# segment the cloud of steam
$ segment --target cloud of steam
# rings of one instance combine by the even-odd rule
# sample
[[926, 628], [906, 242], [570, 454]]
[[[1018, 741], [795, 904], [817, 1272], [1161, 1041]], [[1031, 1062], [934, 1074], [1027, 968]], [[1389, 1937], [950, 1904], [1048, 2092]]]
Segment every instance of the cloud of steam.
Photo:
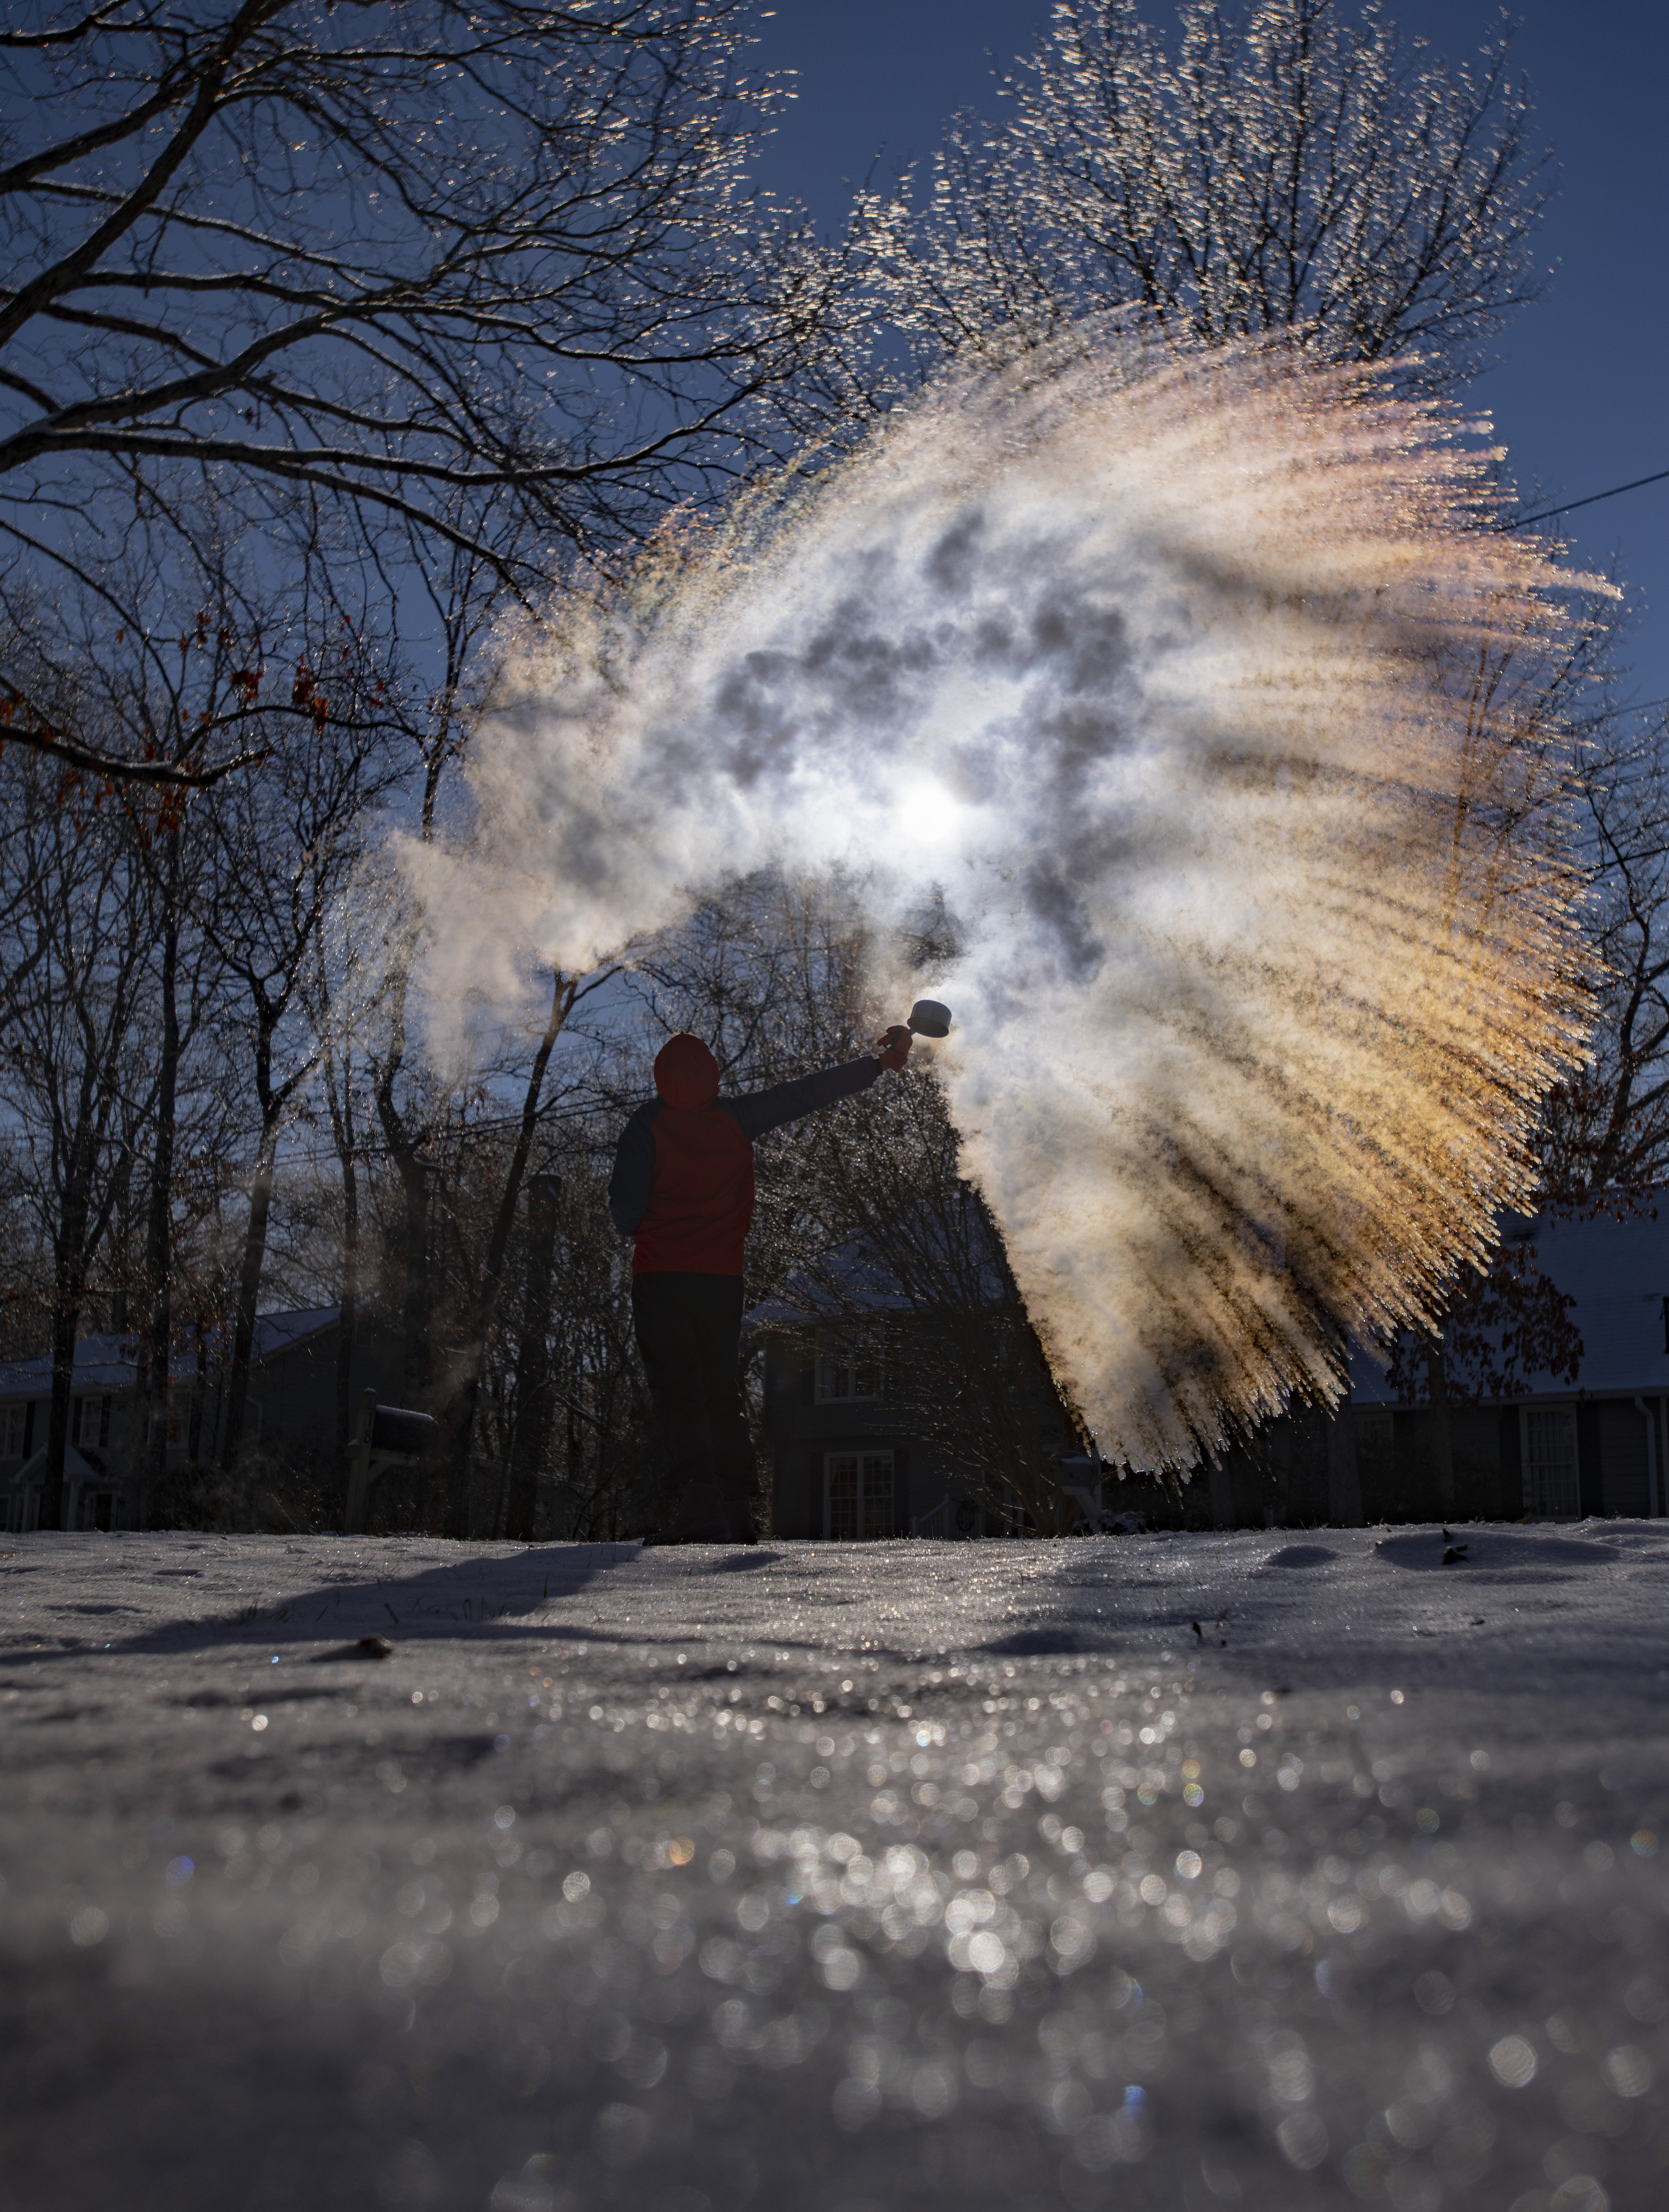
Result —
[[513, 639], [473, 757], [481, 834], [431, 866], [437, 988], [477, 988], [509, 947], [583, 968], [680, 915], [693, 896], [737, 870], [855, 866], [895, 917], [939, 884], [961, 933], [953, 969], [932, 979], [958, 1018], [941, 1064], [966, 1156], [1004, 1230], [1019, 1286], [1106, 1451], [1140, 1468], [1180, 1467], [1298, 1387], [1333, 1393], [1340, 1336], [1421, 1318], [1448, 1270], [1484, 1249], [1496, 1203], [1522, 1190], [1526, 1122], [1573, 1042], [1559, 808], [1534, 703], [1563, 585], [1534, 544], [1488, 532], [1490, 495], [1453, 420], [1387, 398], [1373, 377], [1260, 349], [1177, 360], [1114, 328], [1040, 367], [953, 383], [891, 420], [853, 460], [653, 556], [628, 586], [561, 600], [549, 623]]

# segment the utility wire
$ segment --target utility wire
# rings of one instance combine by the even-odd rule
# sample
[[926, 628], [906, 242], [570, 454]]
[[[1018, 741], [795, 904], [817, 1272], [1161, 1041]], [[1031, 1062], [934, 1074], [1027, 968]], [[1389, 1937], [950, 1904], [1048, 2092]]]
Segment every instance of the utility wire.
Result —
[[1503, 526], [1504, 530], [1510, 532], [1586, 507], [1634, 489], [1669, 479], [1669, 468], [1654, 474], [1571, 502], [1519, 517]]
[[1589, 719], [1597, 721], [1609, 720], [1626, 714], [1644, 713], [1669, 704], [1669, 695], [1664, 697], [1615, 704], [1607, 703], [1596, 710]]

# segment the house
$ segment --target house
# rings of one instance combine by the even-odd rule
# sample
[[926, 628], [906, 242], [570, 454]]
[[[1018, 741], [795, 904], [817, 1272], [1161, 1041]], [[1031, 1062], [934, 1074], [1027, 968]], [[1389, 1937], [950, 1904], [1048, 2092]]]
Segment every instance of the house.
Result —
[[1511, 1220], [1506, 1237], [1571, 1302], [1568, 1314], [1582, 1346], [1576, 1376], [1531, 1371], [1513, 1396], [1468, 1396], [1464, 1372], [1452, 1384], [1447, 1414], [1450, 1468], [1447, 1485], [1440, 1465], [1440, 1420], [1429, 1404], [1402, 1402], [1387, 1382], [1385, 1359], [1359, 1347], [1351, 1355], [1349, 1396], [1334, 1414], [1298, 1405], [1173, 1492], [1147, 1483], [1108, 1484], [1106, 1502], [1141, 1510], [1157, 1525], [1198, 1527], [1334, 1525], [1436, 1520], [1661, 1516], [1669, 1501], [1669, 1229], [1649, 1206], [1575, 1219]]
[[[859, 1540], [907, 1535], [966, 1537], [1007, 1533], [1017, 1519], [1015, 1507], [981, 1496], [979, 1478], [956, 1462], [919, 1410], [924, 1340], [931, 1328], [883, 1268], [844, 1249], [829, 1263], [841, 1295], [799, 1279], [748, 1316], [747, 1328], [763, 1342], [764, 1366], [761, 1431], [772, 1470], [772, 1531], [780, 1537]], [[1081, 1486], [1087, 1478], [1080, 1445], [1041, 1369], [1037, 1384], [1017, 1383], [1035, 1429], [1039, 1453], [1059, 1463], [1065, 1481]], [[980, 1286], [993, 1305], [1001, 1294], [998, 1278], [985, 1270]]]
[[[1512, 1224], [1508, 1235], [1572, 1302], [1569, 1315], [1582, 1341], [1575, 1381], [1545, 1372], [1526, 1376], [1522, 1395], [1451, 1405], [1449, 1414], [1456, 1514], [1491, 1517], [1660, 1516], [1668, 1506], [1663, 1475], [1669, 1462], [1669, 1226], [1649, 1207], [1582, 1219], [1545, 1218]], [[1359, 1353], [1352, 1367], [1348, 1432], [1366, 1518], [1387, 1517], [1379, 1508], [1401, 1491], [1430, 1508], [1431, 1409], [1395, 1403], [1379, 1360]]]
[[[138, 1382], [138, 1339], [131, 1333], [88, 1337], [76, 1343], [65, 1469], [64, 1526], [72, 1528], [133, 1528], [145, 1525], [143, 1470], [143, 1399]], [[340, 1340], [340, 1309], [334, 1306], [263, 1315], [257, 1321], [244, 1431], [245, 1442], [280, 1445], [332, 1469], [337, 1459], [337, 1367]], [[6, 1529], [15, 1533], [38, 1526], [52, 1393], [52, 1360], [43, 1357], [0, 1364], [0, 1511]], [[170, 1370], [168, 1464], [216, 1457], [222, 1432], [228, 1374], [222, 1336], [208, 1342], [202, 1367], [191, 1348], [176, 1351]], [[400, 1366], [398, 1342], [391, 1334], [361, 1315], [355, 1330], [350, 1404], [366, 1387], [398, 1396]]]
[[[1441, 1471], [1439, 1418], [1428, 1403], [1402, 1403], [1387, 1382], [1385, 1359], [1362, 1347], [1352, 1353], [1348, 1397], [1335, 1412], [1299, 1404], [1176, 1486], [1103, 1471], [1099, 1499], [1104, 1513], [1138, 1513], [1152, 1527], [1276, 1527], [1440, 1520], [1659, 1516], [1669, 1510], [1669, 1227], [1648, 1207], [1579, 1218], [1509, 1222], [1507, 1237], [1572, 1303], [1568, 1312], [1582, 1343], [1576, 1376], [1532, 1371], [1513, 1397], [1469, 1397], [1465, 1374], [1456, 1374], [1447, 1412], [1449, 1472]], [[781, 1536], [999, 1534], [1005, 1522], [975, 1499], [973, 1485], [913, 1434], [905, 1396], [889, 1364], [908, 1356], [908, 1304], [879, 1278], [847, 1303], [873, 1307], [878, 1325], [869, 1339], [820, 1319], [803, 1291], [763, 1307], [750, 1321], [767, 1327], [763, 1433], [773, 1468], [774, 1528]], [[1089, 1504], [1095, 1478], [1063, 1437], [1058, 1445], [1061, 1478]]]
[[[138, 1453], [136, 1345], [131, 1338], [106, 1335], [84, 1339], [76, 1345], [65, 1469], [66, 1523], [70, 1528], [128, 1526], [124, 1516], [130, 1469]], [[8, 1532], [37, 1526], [51, 1402], [52, 1361], [46, 1357], [0, 1364], [0, 1508]]]

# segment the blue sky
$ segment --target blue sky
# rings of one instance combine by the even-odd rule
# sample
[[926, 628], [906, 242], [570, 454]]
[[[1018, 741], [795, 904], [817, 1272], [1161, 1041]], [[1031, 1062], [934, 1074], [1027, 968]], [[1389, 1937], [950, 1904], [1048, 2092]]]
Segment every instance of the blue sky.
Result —
[[[1669, 167], [1662, 112], [1669, 83], [1669, 7], [1661, 0], [1532, 0], [1514, 13], [1520, 26], [1514, 49], [1535, 95], [1537, 135], [1554, 153], [1560, 189], [1541, 239], [1548, 293], [1502, 333], [1500, 365], [1478, 380], [1474, 398], [1491, 411], [1520, 482], [1555, 504], [1669, 467], [1669, 409], [1664, 403], [1669, 349]], [[990, 107], [991, 71], [1029, 46], [1048, 21], [1049, 0], [780, 0], [760, 25], [762, 64], [798, 72], [798, 100], [767, 156], [761, 181], [804, 200], [824, 225], [838, 223], [853, 183], [877, 165], [883, 174], [930, 156], [945, 118], [960, 105]], [[1616, 559], [1637, 617], [1630, 652], [1638, 698], [1669, 696], [1669, 482], [1598, 505], [1569, 520], [1579, 558], [1599, 567]], [[1478, 46], [1493, 17], [1484, 0], [1388, 0], [1386, 12], [1403, 30], [1457, 61]], [[1168, 0], [1145, 10], [1156, 21], [1174, 17]]]

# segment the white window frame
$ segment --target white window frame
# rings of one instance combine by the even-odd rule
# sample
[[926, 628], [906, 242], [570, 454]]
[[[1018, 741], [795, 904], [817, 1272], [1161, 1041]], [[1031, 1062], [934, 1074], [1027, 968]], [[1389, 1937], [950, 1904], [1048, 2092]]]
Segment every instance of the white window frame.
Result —
[[880, 1329], [821, 1329], [817, 1332], [815, 1356], [815, 1402], [821, 1404], [875, 1403], [883, 1399], [886, 1386], [884, 1340]]
[[[895, 1455], [890, 1448], [877, 1449], [860, 1449], [826, 1452], [823, 1456], [823, 1528], [828, 1540], [874, 1540], [891, 1537], [895, 1534], [896, 1468]], [[835, 1531], [833, 1487], [836, 1468], [843, 1462], [853, 1464], [856, 1471], [855, 1525], [850, 1534]], [[886, 1486], [884, 1508], [874, 1500], [872, 1509], [880, 1525], [866, 1525], [867, 1476], [871, 1468], [885, 1464]]]
[[[1581, 1515], [1580, 1460], [1575, 1406], [1571, 1404], [1520, 1407], [1521, 1465], [1524, 1510], [1530, 1518], [1579, 1518]], [[1557, 1430], [1568, 1443], [1569, 1451], [1550, 1454], [1545, 1447]]]

